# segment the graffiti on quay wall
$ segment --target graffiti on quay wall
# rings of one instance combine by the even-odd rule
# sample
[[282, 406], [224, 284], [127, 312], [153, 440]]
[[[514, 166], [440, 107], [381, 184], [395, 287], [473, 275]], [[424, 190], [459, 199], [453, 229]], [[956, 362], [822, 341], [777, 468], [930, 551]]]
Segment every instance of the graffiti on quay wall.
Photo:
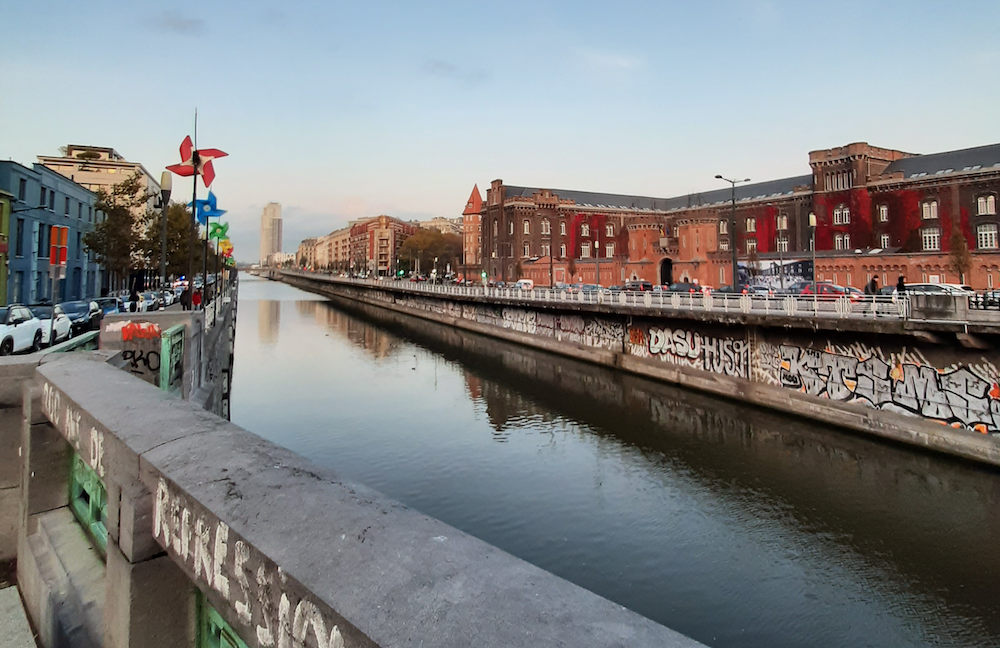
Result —
[[927, 364], [906, 362], [890, 363], [873, 354], [863, 358], [821, 350], [780, 345], [780, 385], [808, 394], [848, 402], [861, 402], [876, 408], [916, 415], [959, 427], [963, 426], [984, 433], [1000, 433], [1000, 385], [983, 378], [967, 366], [938, 369]]
[[746, 340], [711, 336], [688, 330], [651, 327], [648, 330], [648, 341], [642, 329], [632, 327], [629, 331], [629, 342], [634, 354], [649, 357], [656, 357], [668, 362], [734, 377], [750, 378], [750, 346]]

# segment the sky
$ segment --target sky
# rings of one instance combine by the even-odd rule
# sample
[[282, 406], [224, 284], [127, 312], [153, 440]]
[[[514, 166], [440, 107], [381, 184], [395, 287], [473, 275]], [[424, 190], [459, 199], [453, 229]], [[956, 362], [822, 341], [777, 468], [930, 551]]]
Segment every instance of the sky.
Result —
[[[808, 152], [859, 141], [916, 153], [931, 153], [1000, 142], [1000, 43], [991, 26], [1000, 23], [1000, 1], [705, 0], [677, 2], [516, 2], [334, 2], [146, 2], [35, 0], [4, 7], [0, 103], [0, 157], [27, 165], [69, 143], [113, 147], [128, 160], [142, 163], [154, 176], [179, 160], [178, 146], [198, 116], [198, 143], [230, 153], [216, 164], [215, 192], [227, 216], [237, 259], [257, 261], [261, 208], [272, 200], [283, 205], [285, 251], [294, 251], [302, 238], [325, 234], [352, 219], [384, 213], [405, 219], [460, 216], [474, 184], [484, 192], [494, 178], [516, 185], [666, 197], [720, 188], [716, 174], [760, 181], [808, 173]], [[174, 178], [174, 196], [190, 196], [190, 179]]]

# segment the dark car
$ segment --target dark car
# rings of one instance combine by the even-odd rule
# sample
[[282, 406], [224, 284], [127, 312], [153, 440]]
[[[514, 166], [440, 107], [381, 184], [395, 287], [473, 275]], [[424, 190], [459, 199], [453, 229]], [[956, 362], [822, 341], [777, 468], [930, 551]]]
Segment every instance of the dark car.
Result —
[[701, 293], [701, 287], [697, 284], [689, 282], [677, 282], [670, 285], [667, 290], [668, 292], [687, 293]]
[[[147, 305], [146, 312], [159, 310], [162, 306], [162, 302], [159, 294], [154, 291], [149, 291], [141, 294]], [[209, 288], [211, 291], [211, 286]]]
[[73, 334], [75, 335], [83, 331], [87, 331], [98, 330], [104, 315], [104, 311], [96, 301], [80, 300], [65, 302], [60, 305], [62, 309], [69, 318], [71, 322]]
[[652, 291], [653, 287], [652, 283], [648, 281], [627, 281], [624, 288], [627, 291]]

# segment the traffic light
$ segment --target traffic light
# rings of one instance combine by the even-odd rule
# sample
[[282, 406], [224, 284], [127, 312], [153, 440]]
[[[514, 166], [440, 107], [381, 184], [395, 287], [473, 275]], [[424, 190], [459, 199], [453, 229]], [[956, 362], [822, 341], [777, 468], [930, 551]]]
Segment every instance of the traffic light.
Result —
[[50, 265], [66, 265], [67, 257], [68, 227], [52, 226], [50, 236]]

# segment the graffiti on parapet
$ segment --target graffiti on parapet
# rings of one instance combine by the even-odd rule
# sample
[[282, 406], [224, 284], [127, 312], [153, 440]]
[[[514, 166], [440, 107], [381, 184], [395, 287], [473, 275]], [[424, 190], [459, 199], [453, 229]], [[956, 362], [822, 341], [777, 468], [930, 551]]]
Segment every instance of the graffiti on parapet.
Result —
[[122, 353], [123, 358], [127, 364], [131, 373], [140, 374], [150, 371], [159, 371], [160, 365], [160, 356], [159, 352], [152, 350], [145, 351], [141, 349], [125, 349]]
[[875, 408], [916, 415], [958, 427], [964, 427], [984, 433], [1000, 433], [1000, 386], [996, 381], [990, 382], [965, 366], [943, 370], [925, 364], [905, 363], [889, 363], [874, 355], [862, 358], [821, 350], [780, 345], [780, 385], [808, 394], [848, 402], [861, 402]]
[[656, 357], [668, 362], [734, 377], [749, 378], [750, 360], [750, 347], [746, 340], [703, 335], [697, 332], [689, 330], [649, 327], [647, 341], [641, 328], [632, 328], [629, 332], [629, 340], [634, 353]]

